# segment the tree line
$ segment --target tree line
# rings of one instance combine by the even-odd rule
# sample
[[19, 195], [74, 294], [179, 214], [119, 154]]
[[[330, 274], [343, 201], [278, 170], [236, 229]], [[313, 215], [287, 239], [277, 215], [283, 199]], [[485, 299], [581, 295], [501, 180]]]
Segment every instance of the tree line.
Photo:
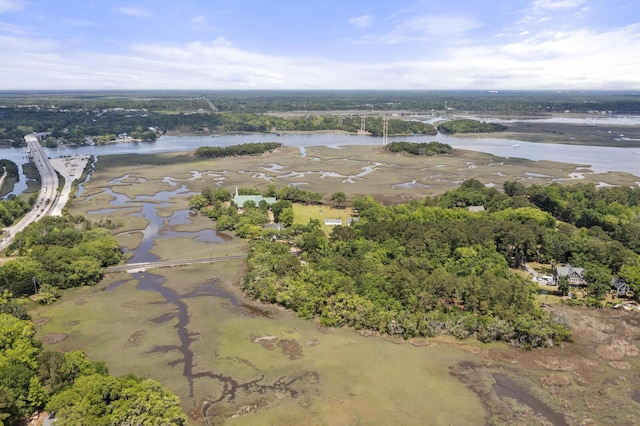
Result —
[[[313, 115], [298, 117], [280, 117], [272, 115], [252, 114], [242, 112], [189, 114], [185, 113], [169, 114], [147, 110], [142, 110], [133, 112], [119, 109], [106, 111], [81, 109], [71, 110], [31, 108], [5, 108], [2, 112], [2, 127], [0, 127], [0, 141], [18, 146], [24, 145], [24, 135], [36, 132], [50, 132], [44, 142], [49, 146], [56, 146], [59, 142], [82, 145], [86, 143], [86, 138], [91, 138], [96, 143], [102, 143], [114, 140], [118, 134], [127, 133], [131, 138], [151, 141], [156, 139], [158, 135], [167, 131], [198, 132], [272, 132], [295, 131], [323, 131], [334, 130], [354, 133], [360, 130], [361, 120], [359, 114], [340, 117], [336, 115]], [[435, 134], [435, 129], [432, 125], [416, 121], [407, 121], [399, 119], [389, 119], [388, 124], [388, 135]], [[375, 136], [383, 135], [383, 119], [379, 117], [367, 117], [366, 131]]]
[[640, 113], [640, 100], [638, 94], [632, 91], [533, 91], [513, 90], [494, 92], [471, 90], [397, 90], [379, 91], [357, 90], [250, 90], [244, 91], [218, 90], [214, 91], [91, 91], [35, 93], [31, 92], [7, 92], [0, 94], [0, 102], [6, 109], [27, 105], [37, 105], [43, 110], [53, 105], [60, 109], [85, 109], [89, 111], [106, 108], [144, 109], [165, 114], [191, 113], [211, 110], [205, 99], [210, 100], [220, 112], [237, 112], [260, 113], [296, 111], [327, 111], [344, 110], [367, 111], [444, 111], [446, 107], [458, 111], [524, 115], [540, 115], [566, 111], [586, 113], [591, 112]]
[[452, 120], [441, 123], [437, 126], [438, 130], [442, 132], [451, 134], [456, 133], [483, 133], [505, 131], [507, 127], [498, 123], [487, 123], [487, 122], [470, 119], [455, 119], [457, 120]]

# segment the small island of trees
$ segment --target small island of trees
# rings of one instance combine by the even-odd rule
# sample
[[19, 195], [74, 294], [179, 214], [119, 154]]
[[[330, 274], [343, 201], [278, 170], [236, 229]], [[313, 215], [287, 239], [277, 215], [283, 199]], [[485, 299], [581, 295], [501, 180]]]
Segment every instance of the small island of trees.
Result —
[[276, 149], [282, 147], [282, 143], [272, 142], [266, 142], [262, 143], [248, 143], [224, 147], [214, 146], [205, 146], [197, 148], [194, 154], [196, 157], [211, 158], [229, 157], [233, 156], [252, 155], [258, 155], [275, 150]]
[[386, 150], [390, 152], [404, 152], [416, 155], [435, 156], [433, 155], [448, 154], [454, 151], [450, 145], [433, 141], [433, 142], [424, 143], [402, 142], [392, 142], [386, 145]]

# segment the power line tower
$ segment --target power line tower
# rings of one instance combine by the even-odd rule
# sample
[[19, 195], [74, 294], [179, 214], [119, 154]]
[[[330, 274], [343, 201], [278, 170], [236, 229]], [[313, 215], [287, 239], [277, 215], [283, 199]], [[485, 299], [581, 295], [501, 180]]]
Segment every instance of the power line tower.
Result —
[[388, 126], [389, 118], [385, 116], [384, 118], [383, 116], [383, 145], [387, 145], [388, 143]]
[[361, 127], [358, 133], [361, 134], [366, 134], [366, 115], [362, 114], [364, 115], [361, 115]]

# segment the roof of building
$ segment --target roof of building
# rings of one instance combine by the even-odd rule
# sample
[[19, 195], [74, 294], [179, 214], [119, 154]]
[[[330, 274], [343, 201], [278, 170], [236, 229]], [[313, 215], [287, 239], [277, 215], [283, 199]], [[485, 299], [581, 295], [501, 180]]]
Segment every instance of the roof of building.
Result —
[[259, 205], [260, 201], [264, 200], [269, 205], [273, 205], [276, 201], [276, 197], [264, 197], [260, 195], [236, 195], [233, 199], [234, 203], [239, 207], [243, 206], [245, 202], [249, 201], [253, 201], [256, 205]]
[[568, 276], [574, 273], [578, 274], [582, 278], [584, 273], [584, 268], [574, 267], [568, 263], [563, 267], [556, 267], [555, 271], [558, 276]]
[[629, 286], [623, 279], [619, 278], [613, 278], [612, 281], [612, 286], [617, 290], [618, 290], [625, 289], [623, 290], [629, 289]]

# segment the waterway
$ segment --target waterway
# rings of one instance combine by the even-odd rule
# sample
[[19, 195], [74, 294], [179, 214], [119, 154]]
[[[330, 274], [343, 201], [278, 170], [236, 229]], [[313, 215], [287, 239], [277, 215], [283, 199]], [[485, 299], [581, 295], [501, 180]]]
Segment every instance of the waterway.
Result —
[[[626, 172], [640, 176], [640, 148], [626, 148], [525, 142], [516, 140], [492, 138], [465, 138], [441, 134], [389, 137], [389, 141], [427, 142], [434, 141], [450, 144], [453, 148], [483, 152], [502, 157], [515, 157], [538, 161], [558, 161], [584, 165], [597, 174], [614, 171]], [[325, 133], [318, 134], [284, 134], [280, 136], [272, 134], [239, 134], [221, 135], [217, 137], [205, 136], [163, 136], [154, 142], [134, 142], [95, 146], [44, 148], [48, 156], [55, 157], [78, 154], [99, 157], [105, 155], [128, 155], [186, 151], [192, 151], [202, 146], [228, 146], [246, 143], [267, 142], [277, 141], [287, 146], [300, 147], [301, 156], [306, 155], [305, 147], [314, 146], [326, 146], [338, 149], [342, 146], [357, 145], [382, 145], [382, 137]], [[6, 158], [21, 166], [29, 161], [24, 148], [2, 148], [0, 152], [0, 158]], [[26, 180], [23, 173], [12, 194], [18, 194], [26, 190]]]

